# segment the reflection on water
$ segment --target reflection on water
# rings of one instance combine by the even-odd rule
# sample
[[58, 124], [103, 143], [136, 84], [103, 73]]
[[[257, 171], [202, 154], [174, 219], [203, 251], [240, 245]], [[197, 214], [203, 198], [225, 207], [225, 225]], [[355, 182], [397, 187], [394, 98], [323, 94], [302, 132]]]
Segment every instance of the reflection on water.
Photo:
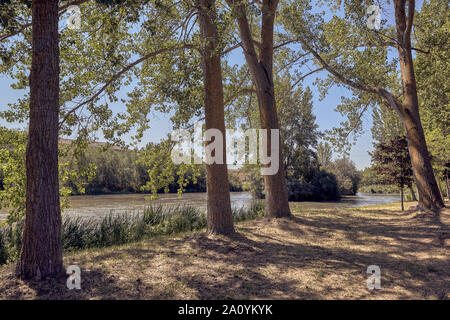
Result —
[[298, 206], [303, 209], [314, 208], [320, 209], [321, 208], [342, 208], [359, 207], [368, 205], [372, 205], [389, 203], [396, 202], [400, 201], [400, 196], [393, 194], [377, 194], [363, 193], [359, 193], [355, 196], [343, 196], [340, 201], [318, 202], [298, 202]]
[[[64, 214], [81, 216], [82, 217], [101, 217], [110, 213], [110, 212], [119, 213], [127, 211], [133, 213], [137, 213], [150, 204], [166, 206], [178, 206], [189, 205], [197, 207], [201, 209], [206, 209], [206, 193], [186, 193], [180, 198], [175, 194], [161, 194], [157, 200], [149, 201], [147, 194], [122, 194], [106, 195], [84, 196], [74, 196], [69, 198], [70, 204], [70, 208], [65, 210]], [[303, 208], [336, 208], [355, 207], [367, 205], [395, 202], [400, 200], [399, 195], [371, 194], [366, 194], [360, 193], [355, 196], [344, 196], [341, 201], [331, 202], [300, 202], [299, 206]], [[251, 202], [252, 198], [250, 194], [245, 192], [231, 192], [231, 199], [232, 207], [237, 208], [248, 206]], [[6, 219], [6, 211], [0, 211], [0, 220]]]
[[360, 206], [371, 205], [382, 204], [396, 202], [400, 201], [400, 195], [391, 194], [389, 195], [381, 194], [359, 193], [357, 195], [353, 197], [354, 199], [354, 205], [352, 205], [352, 207], [356, 207]]

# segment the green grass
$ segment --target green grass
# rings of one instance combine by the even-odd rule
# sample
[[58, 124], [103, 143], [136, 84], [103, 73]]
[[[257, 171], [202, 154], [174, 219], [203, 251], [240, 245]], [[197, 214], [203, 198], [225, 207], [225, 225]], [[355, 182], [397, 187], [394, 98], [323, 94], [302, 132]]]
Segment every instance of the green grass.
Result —
[[[100, 248], [130, 243], [157, 236], [169, 235], [200, 230], [206, 228], [206, 216], [204, 212], [192, 206], [177, 206], [173, 207], [149, 206], [144, 209], [143, 213], [128, 212], [118, 213], [111, 213], [100, 220], [77, 217], [64, 216], [62, 226], [62, 243], [64, 251], [82, 250], [89, 248]], [[12, 263], [16, 260], [20, 251], [23, 223], [0, 229], [0, 264]], [[242, 208], [233, 210], [233, 216], [235, 222], [253, 219], [264, 215], [264, 205], [262, 201], [256, 201], [246, 209]]]

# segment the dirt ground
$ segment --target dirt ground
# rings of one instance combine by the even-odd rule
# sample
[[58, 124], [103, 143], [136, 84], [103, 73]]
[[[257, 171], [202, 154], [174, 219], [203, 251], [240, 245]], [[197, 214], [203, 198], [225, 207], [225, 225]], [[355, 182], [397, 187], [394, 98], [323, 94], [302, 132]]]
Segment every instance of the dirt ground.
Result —
[[[26, 282], [14, 279], [12, 265], [0, 267], [0, 299], [450, 299], [450, 213], [448, 208], [443, 211], [439, 220], [415, 213], [398, 211], [399, 204], [375, 206], [353, 209], [331, 209], [303, 210], [300, 204], [292, 203], [291, 207], [294, 213], [293, 218], [268, 221], [261, 219], [238, 224], [234, 235], [208, 237], [202, 232], [148, 240], [123, 246], [65, 254], [64, 262], [66, 266], [75, 264], [81, 268], [81, 290], [67, 290], [65, 278], [40, 282]], [[367, 290], [366, 280], [369, 276], [366, 271], [369, 265], [378, 265], [381, 270], [381, 290]]]

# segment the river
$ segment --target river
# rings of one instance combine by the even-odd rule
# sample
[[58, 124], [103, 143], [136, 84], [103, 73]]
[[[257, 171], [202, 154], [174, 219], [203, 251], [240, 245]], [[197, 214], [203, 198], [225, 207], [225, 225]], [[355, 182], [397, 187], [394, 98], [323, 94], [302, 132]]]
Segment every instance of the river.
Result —
[[[148, 195], [144, 194], [113, 194], [109, 195], [91, 195], [73, 196], [69, 197], [70, 207], [69, 209], [64, 210], [64, 214], [73, 215], [89, 218], [94, 217], [99, 218], [104, 216], [111, 212], [116, 213], [129, 212], [136, 213], [143, 210], [144, 207], [149, 205]], [[359, 193], [355, 196], [344, 196], [340, 201], [328, 202], [301, 202], [299, 203], [302, 208], [336, 208], [357, 207], [367, 205], [395, 202], [400, 200], [399, 195], [373, 194]], [[165, 194], [159, 195], [158, 199], [150, 202], [156, 205], [169, 206], [178, 206], [189, 205], [204, 209], [206, 208], [206, 193], [186, 193], [180, 198], [175, 194]], [[252, 199], [251, 194], [244, 192], [232, 192], [231, 197], [232, 207], [238, 208], [246, 206], [251, 203]], [[6, 210], [0, 210], [0, 221], [6, 219]]]

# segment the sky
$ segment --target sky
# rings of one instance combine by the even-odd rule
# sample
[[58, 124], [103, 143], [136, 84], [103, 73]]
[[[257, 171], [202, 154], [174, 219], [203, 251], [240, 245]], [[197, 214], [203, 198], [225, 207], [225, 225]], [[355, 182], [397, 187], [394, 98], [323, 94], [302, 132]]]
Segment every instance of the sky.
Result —
[[[304, 81], [304, 86], [310, 85], [313, 91], [313, 112], [316, 116], [316, 121], [321, 131], [338, 126], [340, 121], [345, 120], [333, 109], [340, 103], [341, 95], [348, 95], [348, 91], [341, 88], [332, 88], [324, 100], [319, 101], [318, 94], [315, 90], [312, 84], [314, 77]], [[362, 169], [370, 165], [370, 157], [367, 152], [372, 150], [372, 146], [370, 129], [371, 125], [371, 118], [369, 111], [364, 117], [364, 125], [365, 133], [358, 140], [355, 146], [353, 146], [349, 156], [355, 163], [358, 169]], [[166, 114], [159, 112], [152, 112], [150, 116], [150, 129], [147, 130], [140, 145], [144, 145], [148, 142], [157, 142], [164, 138], [173, 130], [170, 121], [170, 114]], [[0, 74], [0, 110], [6, 110], [8, 103], [13, 103], [24, 95], [24, 91], [15, 90], [10, 87], [12, 80]], [[11, 123], [7, 123], [4, 119], [0, 119], [0, 125], [12, 128], [25, 128], [27, 124]], [[121, 111], [122, 105], [114, 102], [111, 106], [113, 112], [117, 112]], [[122, 90], [117, 96], [125, 98], [126, 90]], [[335, 158], [340, 155], [334, 155]]]
[[[338, 126], [341, 121], [345, 120], [334, 110], [341, 101], [341, 96], [349, 96], [350, 92], [346, 89], [341, 87], [339, 88], [335, 87], [329, 90], [328, 94], [323, 100], [319, 100], [319, 94], [312, 83], [317, 77], [326, 77], [326, 72], [320, 72], [304, 80], [303, 87], [310, 86], [313, 92], [313, 111], [316, 116], [316, 121], [321, 132]], [[367, 153], [372, 150], [372, 138], [370, 130], [372, 124], [371, 113], [369, 109], [363, 117], [363, 123], [364, 133], [358, 138], [357, 142], [352, 148], [350, 152], [350, 159], [354, 161], [358, 169], [362, 169], [366, 167], [370, 166], [370, 155]], [[150, 119], [150, 129], [146, 131], [141, 146], [149, 142], [157, 142], [164, 138], [173, 130], [170, 121], [170, 114], [165, 114], [158, 112], [152, 112]], [[24, 91], [15, 90], [10, 87], [12, 80], [3, 75], [0, 75], [0, 110], [5, 110], [8, 104], [16, 101], [23, 96]], [[241, 50], [235, 50], [230, 57], [231, 64], [240, 64], [244, 63], [244, 58]], [[4, 119], [0, 119], [0, 125], [12, 128], [25, 128], [26, 124], [11, 123], [7, 123]], [[119, 112], [124, 107], [119, 103], [114, 103], [110, 105], [113, 112]], [[126, 97], [127, 88], [123, 88], [118, 94], [119, 100]], [[416, 8], [420, 8], [422, 1], [419, 1]], [[334, 153], [334, 158], [341, 156]], [[387, 15], [391, 16], [392, 12], [386, 13]]]

